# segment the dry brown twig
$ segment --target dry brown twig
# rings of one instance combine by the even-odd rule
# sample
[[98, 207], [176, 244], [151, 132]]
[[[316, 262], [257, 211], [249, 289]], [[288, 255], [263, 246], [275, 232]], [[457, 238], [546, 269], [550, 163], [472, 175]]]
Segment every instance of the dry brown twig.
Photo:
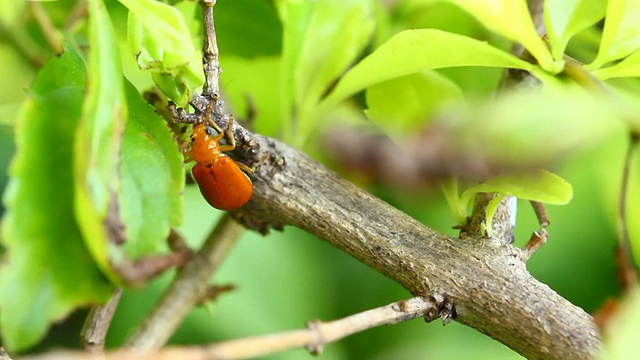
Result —
[[[389, 325], [419, 317], [432, 318], [438, 318], [438, 304], [434, 301], [417, 297], [401, 301], [329, 322], [311, 321], [305, 329], [210, 344], [205, 346], [171, 347], [152, 352], [142, 353], [129, 350], [121, 350], [101, 355], [101, 360], [152, 360], [176, 359], [189, 360], [240, 359], [257, 357], [288, 349], [299, 347], [306, 347], [314, 353], [320, 353], [325, 345], [355, 333], [363, 331], [376, 326]], [[59, 359], [74, 360], [94, 359], [93, 355], [74, 352], [54, 352], [41, 357], [30, 358], [33, 360], [45, 358], [49, 360]]]
[[122, 288], [117, 288], [112, 296], [106, 304], [92, 308], [85, 322], [80, 335], [81, 341], [85, 350], [91, 353], [98, 353], [104, 350], [105, 341], [107, 333], [121, 296], [122, 292]]

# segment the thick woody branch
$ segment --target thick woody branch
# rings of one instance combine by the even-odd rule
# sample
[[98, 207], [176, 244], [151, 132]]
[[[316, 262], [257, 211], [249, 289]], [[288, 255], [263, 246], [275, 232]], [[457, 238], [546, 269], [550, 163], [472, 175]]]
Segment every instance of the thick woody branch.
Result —
[[414, 295], [436, 300], [443, 304], [451, 304], [453, 318], [490, 336], [530, 359], [586, 359], [595, 357], [601, 345], [598, 331], [589, 315], [531, 276], [526, 269], [522, 251], [511, 245], [494, 246], [495, 242], [479, 242], [450, 238], [429, 228], [345, 180], [296, 149], [272, 139], [255, 135], [263, 150], [270, 154], [268, 163], [264, 164], [252, 175], [254, 194], [251, 202], [232, 214], [248, 226], [264, 231], [268, 225], [292, 225], [303, 229], [327, 241], [401, 284]]

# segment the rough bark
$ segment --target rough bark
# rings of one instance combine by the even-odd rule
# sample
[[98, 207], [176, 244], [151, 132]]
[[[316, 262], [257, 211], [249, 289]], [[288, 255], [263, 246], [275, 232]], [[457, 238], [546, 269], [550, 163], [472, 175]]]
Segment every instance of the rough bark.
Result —
[[285, 225], [296, 226], [327, 241], [402, 285], [414, 295], [434, 299], [441, 304], [441, 318], [452, 318], [490, 336], [530, 359], [587, 359], [596, 357], [601, 346], [598, 330], [589, 315], [531, 276], [527, 270], [525, 258], [519, 248], [496, 241], [479, 241], [471, 239], [457, 239], [438, 233], [345, 180], [296, 149], [271, 139], [256, 135], [256, 140], [269, 155], [269, 160], [253, 174], [254, 192], [252, 201], [232, 214], [246, 225], [264, 231], [267, 226], [281, 227]]

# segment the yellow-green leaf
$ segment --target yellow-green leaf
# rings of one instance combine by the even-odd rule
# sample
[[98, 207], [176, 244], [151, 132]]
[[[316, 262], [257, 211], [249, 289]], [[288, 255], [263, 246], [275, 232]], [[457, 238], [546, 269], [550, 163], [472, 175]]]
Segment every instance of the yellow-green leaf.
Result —
[[487, 28], [509, 39], [520, 43], [535, 57], [542, 68], [552, 73], [556, 73], [562, 70], [563, 66], [561, 62], [555, 63], [549, 51], [539, 35], [537, 33], [528, 10], [527, 4], [525, 0], [440, 0], [453, 3], [467, 11], [479, 20]]
[[606, 15], [602, 38], [598, 54], [595, 60], [588, 67], [591, 69], [596, 69], [609, 62], [623, 58], [640, 49], [640, 26], [637, 25], [640, 18], [640, 0], [609, 0]]
[[325, 100], [325, 105], [334, 105], [348, 97], [373, 85], [386, 81], [426, 70], [451, 67], [470, 66], [477, 66], [515, 68], [535, 72], [534, 66], [486, 43], [467, 37], [433, 29], [422, 29], [420, 30], [406, 30], [394, 36], [347, 72], [335, 89]]
[[562, 205], [568, 203], [573, 196], [573, 191], [571, 185], [559, 176], [545, 170], [534, 171], [514, 174], [507, 174], [494, 177], [482, 183], [473, 186], [466, 190], [462, 195], [462, 203], [465, 204], [469, 202], [474, 195], [480, 192], [491, 193], [498, 193], [504, 195], [511, 195], [521, 199], [536, 201], [549, 204]]
[[600, 21], [605, 16], [607, 0], [545, 0], [545, 21], [554, 59], [561, 60], [569, 40], [580, 31]]

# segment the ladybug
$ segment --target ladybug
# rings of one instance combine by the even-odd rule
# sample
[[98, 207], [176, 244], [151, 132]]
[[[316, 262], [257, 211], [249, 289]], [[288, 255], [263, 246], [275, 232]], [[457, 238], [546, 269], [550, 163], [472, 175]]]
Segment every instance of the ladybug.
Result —
[[[229, 135], [230, 145], [220, 145], [220, 140], [225, 136], [225, 132], [216, 130], [213, 126], [205, 122], [194, 125], [191, 138], [192, 144], [189, 160], [197, 162], [192, 169], [192, 174], [203, 196], [212, 207], [222, 210], [234, 210], [246, 204], [252, 196], [253, 191], [252, 182], [244, 171], [251, 173], [254, 170], [243, 164], [235, 161], [223, 152], [235, 150], [235, 139]], [[230, 116], [227, 134], [231, 130], [234, 120]]]

